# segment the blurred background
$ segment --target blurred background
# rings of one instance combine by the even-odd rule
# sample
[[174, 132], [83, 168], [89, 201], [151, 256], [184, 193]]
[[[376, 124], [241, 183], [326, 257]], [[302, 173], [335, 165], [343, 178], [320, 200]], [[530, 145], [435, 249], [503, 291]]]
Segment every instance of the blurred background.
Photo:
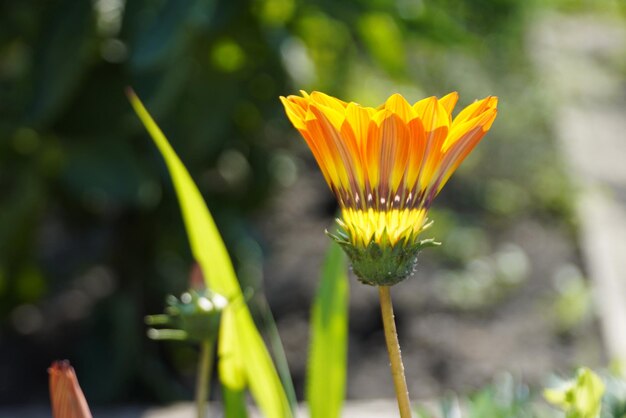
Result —
[[[289, 124], [277, 96], [313, 89], [375, 107], [396, 90], [412, 101], [459, 90], [462, 106], [489, 95], [500, 96], [499, 115], [493, 129], [438, 197], [430, 216], [435, 222], [432, 233], [444, 246], [422, 252], [417, 276], [395, 288], [397, 320], [412, 396], [437, 397], [450, 390], [471, 392], [505, 372], [535, 386], [550, 372], [568, 372], [576, 365], [603, 366], [609, 361], [594, 312], [586, 266], [581, 251], [576, 181], [570, 178], [554, 121], [565, 97], [580, 100], [585, 91], [567, 97], [553, 68], [560, 68], [559, 39], [578, 33], [584, 46], [589, 39], [580, 30], [579, 19], [599, 29], [591, 34], [609, 42], [609, 52], [598, 55], [593, 42], [586, 52], [618, 81], [611, 90], [624, 110], [624, 43], [614, 46], [602, 27], [624, 28], [624, 1], [406, 0], [303, 1], [299, 0], [26, 0], [0, 2], [0, 404], [47, 402], [47, 368], [53, 359], [69, 358], [77, 370], [88, 400], [93, 404], [162, 403], [191, 398], [197, 352], [184, 344], [152, 342], [145, 337], [144, 315], [162, 312], [165, 295], [185, 291], [193, 264], [175, 196], [163, 161], [134, 115], [123, 92], [126, 85], [134, 88], [165, 132], [201, 189], [232, 255], [243, 287], [250, 293], [253, 312], [262, 313], [266, 296], [281, 334], [298, 395], [302, 397], [306, 364], [309, 310], [328, 238], [322, 232], [333, 224], [336, 205], [303, 141]], [[352, 280], [348, 397], [355, 398], [393, 397], [375, 291]], [[563, 60], [563, 66], [595, 88], [596, 74]]]

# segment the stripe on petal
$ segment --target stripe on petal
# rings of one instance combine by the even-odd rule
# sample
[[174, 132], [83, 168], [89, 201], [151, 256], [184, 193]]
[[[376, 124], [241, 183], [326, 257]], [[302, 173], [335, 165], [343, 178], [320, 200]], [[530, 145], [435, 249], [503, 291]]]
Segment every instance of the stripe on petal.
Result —
[[339, 197], [344, 200], [345, 205], [350, 203], [354, 197], [353, 191], [358, 191], [360, 186], [359, 177], [359, 166], [362, 165], [359, 158], [357, 145], [351, 141], [349, 137], [342, 136], [340, 132], [333, 124], [328, 116], [329, 114], [338, 113], [328, 109], [323, 110], [316, 107], [318, 106], [311, 106], [311, 110], [316, 118], [316, 127], [326, 142], [329, 152], [333, 154], [340, 182], [340, 192], [344, 192]]
[[423, 124], [420, 118], [416, 118], [409, 122], [408, 126], [410, 138], [409, 157], [404, 187], [406, 191], [405, 193], [404, 200], [405, 204], [409, 204], [414, 197], [414, 196], [410, 194], [416, 187], [419, 175], [421, 171], [427, 146], [427, 139]]
[[326, 167], [329, 179], [329, 185], [334, 192], [342, 186], [342, 172], [345, 172], [339, 155], [335, 148], [333, 138], [327, 138], [321, 125], [310, 107], [305, 120], [306, 130], [306, 134], [305, 139], [309, 142], [314, 143], [318, 150], [322, 162], [320, 165]]
[[419, 189], [415, 192], [422, 192], [426, 190], [431, 182], [442, 156], [442, 147], [448, 135], [449, 121], [445, 108], [440, 104], [436, 98], [433, 97], [426, 100], [420, 108], [426, 136], [426, 146], [418, 179], [418, 185]]
[[387, 208], [391, 206], [405, 173], [409, 155], [410, 140], [409, 131], [406, 125], [400, 117], [395, 114], [391, 114], [383, 120], [378, 130], [380, 137], [378, 140], [380, 142], [379, 159], [380, 170], [379, 175], [379, 191], [378, 195], [379, 199], [379, 208]]

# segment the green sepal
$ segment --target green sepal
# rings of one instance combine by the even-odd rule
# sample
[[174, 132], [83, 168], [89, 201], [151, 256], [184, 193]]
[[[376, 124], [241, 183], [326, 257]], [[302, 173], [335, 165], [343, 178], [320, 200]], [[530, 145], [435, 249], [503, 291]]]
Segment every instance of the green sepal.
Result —
[[148, 333], [149, 338], [157, 340], [173, 340], [197, 342], [213, 340], [217, 337], [222, 310], [229, 304], [224, 297], [208, 290], [201, 292], [191, 290], [182, 294], [180, 298], [170, 295], [166, 298], [165, 314], [145, 316], [145, 323], [150, 326], [165, 326], [169, 328], [163, 329], [149, 328]]
[[374, 286], [392, 286], [402, 281], [412, 275], [417, 264], [417, 254], [424, 248], [442, 245], [431, 238], [418, 241], [416, 235], [412, 235], [392, 245], [385, 230], [383, 233], [379, 244], [373, 240], [365, 247], [353, 244], [348, 234], [340, 229], [333, 234], [326, 231], [327, 235], [341, 246], [348, 256], [351, 262], [353, 272], [362, 283]]

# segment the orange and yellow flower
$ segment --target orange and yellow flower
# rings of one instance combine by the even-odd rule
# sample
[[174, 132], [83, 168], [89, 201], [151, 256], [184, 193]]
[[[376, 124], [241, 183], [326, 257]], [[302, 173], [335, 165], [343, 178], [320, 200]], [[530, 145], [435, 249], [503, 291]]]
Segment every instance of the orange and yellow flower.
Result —
[[381, 246], [414, 245], [426, 222], [426, 214], [434, 199], [453, 173], [490, 128], [497, 114], [497, 97], [490, 97], [477, 101], [464, 109], [453, 119], [452, 112], [459, 96], [455, 91], [441, 98], [429, 97], [410, 105], [400, 94], [394, 94], [378, 108], [365, 107], [353, 102], [348, 103], [319, 92], [301, 92], [302, 96], [280, 97], [290, 121], [301, 133], [311, 150], [328, 184], [338, 200], [341, 208], [339, 223], [353, 247], [365, 248], [373, 243]]

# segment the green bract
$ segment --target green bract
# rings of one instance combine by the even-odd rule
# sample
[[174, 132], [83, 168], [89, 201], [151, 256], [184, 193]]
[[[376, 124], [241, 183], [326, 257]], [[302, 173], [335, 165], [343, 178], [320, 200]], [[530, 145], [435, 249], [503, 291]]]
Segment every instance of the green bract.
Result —
[[147, 335], [153, 339], [164, 340], [162, 339], [185, 340], [195, 342], [200, 342], [208, 340], [213, 341], [217, 337], [221, 313], [228, 303], [226, 299], [220, 295], [207, 290], [200, 292], [191, 290], [182, 294], [180, 298], [171, 295], [166, 298], [167, 306], [163, 315], [150, 315], [145, 318], [147, 325], [154, 326], [164, 326], [169, 328], [162, 329], [150, 328]]
[[352, 269], [354, 273], [362, 283], [374, 286], [392, 286], [406, 279], [414, 272], [417, 262], [417, 256], [420, 250], [427, 247], [437, 246], [441, 244], [432, 238], [419, 240], [412, 236], [405, 240], [397, 242], [395, 245], [391, 245], [387, 235], [384, 231], [380, 244], [373, 240], [365, 247], [353, 244], [351, 239], [345, 231], [340, 229], [334, 235], [326, 231], [328, 235], [341, 246], [348, 256], [352, 264]]

